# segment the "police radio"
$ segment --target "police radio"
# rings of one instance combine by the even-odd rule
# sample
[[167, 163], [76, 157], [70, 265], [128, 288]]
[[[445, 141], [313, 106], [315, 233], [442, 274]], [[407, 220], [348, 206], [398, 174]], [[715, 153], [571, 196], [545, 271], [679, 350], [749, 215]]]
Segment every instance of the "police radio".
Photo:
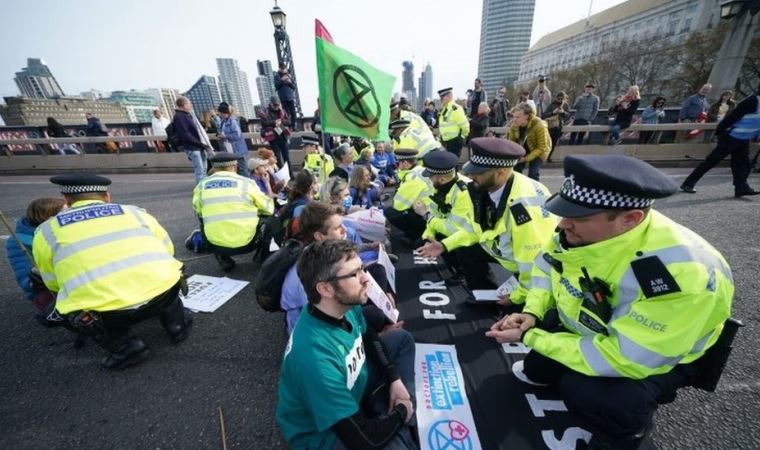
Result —
[[611, 296], [611, 292], [607, 284], [598, 278], [591, 279], [586, 268], [582, 266], [583, 277], [579, 277], [579, 284], [581, 288], [583, 297], [582, 303], [585, 308], [593, 312], [606, 323], [610, 320], [611, 314], [611, 307], [607, 298]]

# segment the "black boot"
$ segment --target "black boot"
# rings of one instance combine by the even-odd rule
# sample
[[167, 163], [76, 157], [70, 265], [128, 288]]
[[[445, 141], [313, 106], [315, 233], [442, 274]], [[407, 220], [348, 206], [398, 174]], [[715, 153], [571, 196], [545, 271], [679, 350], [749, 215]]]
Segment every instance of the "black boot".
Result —
[[225, 256], [221, 255], [215, 253], [214, 255], [221, 268], [225, 272], [231, 272], [235, 268], [236, 264], [233, 258], [229, 256]]
[[127, 342], [120, 346], [119, 349], [101, 360], [101, 365], [105, 368], [111, 370], [119, 370], [138, 363], [145, 359], [149, 352], [149, 350], [144, 342], [138, 338], [130, 338]]
[[163, 327], [166, 331], [172, 343], [178, 343], [183, 341], [189, 336], [189, 329], [193, 322], [192, 312], [182, 306], [178, 299], [176, 304], [167, 308], [161, 315], [160, 320]]

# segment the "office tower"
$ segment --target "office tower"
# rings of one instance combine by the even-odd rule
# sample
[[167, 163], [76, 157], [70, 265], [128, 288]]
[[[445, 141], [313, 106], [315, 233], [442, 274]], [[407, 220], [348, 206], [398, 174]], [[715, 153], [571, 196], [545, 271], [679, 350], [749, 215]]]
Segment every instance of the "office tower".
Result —
[[511, 84], [517, 79], [522, 56], [529, 48], [534, 14], [535, 0], [483, 0], [478, 71], [477, 75], [481, 80], [483, 87], [489, 92], [495, 92], [499, 86]]
[[19, 88], [22, 97], [31, 98], [50, 99], [65, 96], [65, 95], [57, 81], [48, 67], [41, 59], [35, 58], [27, 58], [27, 67], [23, 68], [20, 72], [16, 72], [14, 80]]
[[419, 96], [417, 106], [418, 111], [422, 111], [424, 100], [427, 98], [433, 100], [433, 73], [432, 68], [429, 63], [425, 67], [421, 74], [419, 78], [418, 86]]
[[238, 61], [231, 58], [217, 58], [216, 60], [219, 73], [219, 88], [223, 100], [235, 108], [238, 114], [247, 118], [252, 118], [255, 114], [248, 81], [247, 74], [239, 68]]
[[193, 106], [193, 110], [200, 119], [204, 111], [211, 110], [216, 110], [222, 98], [216, 78], [211, 76], [204, 75], [200, 77], [196, 83], [184, 94], [191, 102]]
[[403, 68], [402, 77], [402, 96], [408, 100], [409, 104], [413, 107], [417, 104], [417, 95], [416, 90], [414, 84], [414, 67], [413, 62], [409, 61], [404, 61], [402, 64]]

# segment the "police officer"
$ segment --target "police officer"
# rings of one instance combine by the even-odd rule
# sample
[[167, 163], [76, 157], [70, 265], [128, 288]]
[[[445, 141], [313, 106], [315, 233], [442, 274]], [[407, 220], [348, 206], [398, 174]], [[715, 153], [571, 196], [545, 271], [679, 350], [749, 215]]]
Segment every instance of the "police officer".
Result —
[[410, 123], [409, 127], [417, 133], [417, 135], [425, 139], [431, 139], [436, 140], [429, 126], [427, 125], [422, 117], [412, 111], [401, 109], [399, 102], [395, 101], [390, 104], [390, 120], [391, 122], [398, 119], [407, 119]]
[[271, 230], [263, 230], [272, 225], [259, 216], [272, 216], [274, 209], [273, 200], [261, 191], [254, 180], [236, 174], [237, 159], [234, 154], [218, 153], [208, 160], [213, 163], [215, 172], [198, 183], [193, 192], [192, 206], [201, 221], [201, 227], [205, 240], [211, 244], [214, 255], [223, 270], [227, 273], [235, 268], [235, 260], [230, 256], [247, 253], [260, 249], [268, 253], [269, 241], [267, 234], [271, 239]]
[[470, 128], [468, 119], [462, 107], [453, 102], [453, 88], [446, 88], [438, 91], [441, 102], [441, 107], [438, 118], [440, 140], [445, 148], [459, 157], [463, 146], [465, 138], [469, 135]]
[[148, 348], [142, 340], [128, 335], [129, 326], [148, 317], [160, 316], [161, 323], [173, 342], [180, 342], [187, 337], [191, 318], [186, 316], [178, 295], [184, 280], [181, 271], [183, 265], [172, 256], [174, 250], [171, 239], [155, 218], [136, 206], [112, 203], [108, 190], [111, 180], [97, 175], [74, 174], [51, 177], [50, 182], [59, 185], [68, 208], [40, 225], [33, 240], [33, 256], [45, 284], [50, 291], [57, 293], [55, 311], [50, 318], [58, 317], [70, 331], [88, 336], [110, 353], [100, 362], [106, 369], [118, 369], [141, 362], [148, 355]]
[[[557, 232], [543, 254], [536, 258], [531, 285], [523, 312], [498, 321], [486, 334], [501, 342], [524, 342], [531, 350], [522, 363], [517, 363], [512, 371], [523, 381], [557, 385], [568, 410], [578, 416], [593, 434], [590, 448], [638, 448], [652, 422], [657, 405], [675, 400], [676, 390], [699, 379], [702, 361], [707, 361], [729, 318], [734, 288], [730, 268], [720, 253], [701, 237], [651, 208], [655, 200], [672, 195], [679, 187], [663, 173], [638, 159], [617, 155], [577, 155], [564, 158], [565, 176], [560, 192], [546, 203], [548, 209], [562, 218]], [[540, 323], [552, 307], [557, 309], [563, 330], [554, 333]]]
[[301, 136], [304, 154], [304, 167], [312, 173], [317, 179], [320, 185], [327, 179], [329, 174], [335, 169], [334, 164], [331, 156], [325, 154], [320, 147], [319, 137], [313, 133], [306, 133]]
[[[477, 225], [482, 252], [479, 259], [496, 261], [511, 274], [504, 289], [500, 294], [500, 303], [504, 305], [523, 303], [530, 284], [532, 263], [539, 251], [549, 240], [556, 225], [556, 218], [545, 209], [544, 204], [549, 197], [549, 191], [544, 185], [511, 170], [525, 151], [518, 145], [505, 139], [489, 138], [475, 138], [470, 141], [470, 158], [462, 172], [472, 180], [470, 191], [475, 209], [474, 218]], [[474, 284], [484, 289], [494, 289], [495, 285], [487, 269], [483, 270], [474, 264], [464, 264], [468, 285]], [[436, 248], [431, 250], [434, 257]]]
[[418, 158], [422, 158], [428, 153], [440, 147], [439, 143], [432, 136], [432, 134], [420, 134], [411, 127], [411, 122], [407, 119], [398, 119], [391, 122], [389, 126], [394, 149], [405, 148], [412, 148], [416, 149]]
[[421, 238], [422, 234], [426, 227], [425, 219], [414, 213], [412, 208], [416, 201], [430, 202], [429, 196], [433, 194], [433, 186], [429, 178], [422, 176], [423, 168], [417, 164], [417, 149], [399, 149], [395, 151], [395, 156], [398, 163], [398, 171], [399, 185], [395, 193], [392, 205], [385, 208], [384, 213], [389, 222], [401, 230], [408, 239], [414, 242]]
[[[479, 244], [479, 233], [475, 231], [474, 210], [467, 186], [469, 180], [456, 172], [458, 157], [452, 153], [444, 151], [434, 151], [423, 157], [423, 176], [429, 177], [435, 190], [427, 204], [418, 200], [414, 205], [415, 212], [426, 219], [426, 228], [422, 238], [428, 241], [416, 250], [423, 256], [432, 256], [431, 253], [442, 254], [447, 264], [457, 275], [462, 276], [464, 263], [474, 264], [478, 267], [467, 269], [474, 272], [481, 271], [488, 272], [488, 261], [483, 258], [467, 258], [467, 247]], [[479, 290], [483, 287], [476, 284], [468, 287]], [[459, 255], [466, 255], [460, 261]]]

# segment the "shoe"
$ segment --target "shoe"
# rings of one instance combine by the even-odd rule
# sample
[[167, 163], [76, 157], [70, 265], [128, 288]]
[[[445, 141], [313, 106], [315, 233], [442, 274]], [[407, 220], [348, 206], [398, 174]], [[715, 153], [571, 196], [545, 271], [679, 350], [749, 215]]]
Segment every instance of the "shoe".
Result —
[[101, 365], [108, 370], [117, 370], [125, 368], [129, 366], [137, 364], [146, 358], [149, 352], [149, 350], [144, 342], [138, 338], [131, 338], [115, 352], [106, 357], [101, 360]]
[[640, 448], [646, 439], [654, 430], [654, 417], [652, 417], [646, 427], [636, 434], [622, 437], [614, 437], [596, 431], [592, 436], [588, 444], [587, 449], [592, 450], [607, 450], [611, 449], [620, 450], [636, 450]]
[[524, 370], [524, 360], [519, 360], [514, 363], [512, 367], [512, 371], [515, 377], [522, 382], [530, 385], [537, 386], [549, 386], [548, 384], [536, 382], [531, 380], [525, 375]]
[[233, 258], [229, 256], [223, 256], [218, 254], [214, 254], [215, 258], [224, 272], [231, 272], [235, 268], [236, 264]]
[[169, 325], [165, 325], [165, 328], [170, 338], [170, 340], [174, 345], [183, 341], [188, 337], [189, 333], [189, 329], [193, 323], [193, 313], [189, 310], [187, 308], [183, 308], [184, 318], [184, 324], [177, 323]]
[[682, 184], [680, 187], [680, 190], [686, 193], [690, 193], [693, 194], [697, 192], [694, 187], [686, 184]]
[[740, 197], [745, 196], [749, 196], [760, 195], [760, 191], [752, 189], [753, 188], [748, 188], [744, 189], [735, 191], [735, 197], [739, 198]]

